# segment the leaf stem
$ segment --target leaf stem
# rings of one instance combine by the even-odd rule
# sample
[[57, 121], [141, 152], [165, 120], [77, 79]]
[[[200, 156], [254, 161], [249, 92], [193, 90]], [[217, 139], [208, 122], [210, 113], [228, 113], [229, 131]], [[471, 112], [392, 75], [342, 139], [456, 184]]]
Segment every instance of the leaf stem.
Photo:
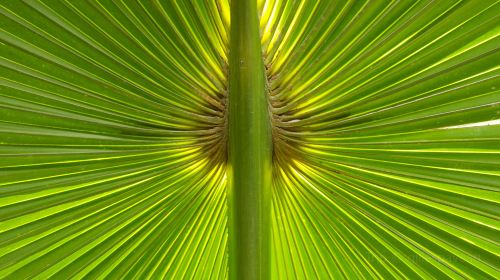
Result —
[[270, 226], [269, 222], [270, 210], [272, 173], [271, 169], [272, 151], [272, 141], [268, 108], [268, 103], [265, 86], [265, 75], [261, 52], [257, 6], [256, 1], [248, 0], [231, 0], [230, 63], [229, 109], [228, 113], [229, 119], [229, 148], [228, 152], [230, 189], [229, 196], [229, 268], [230, 279], [269, 279], [270, 249]]

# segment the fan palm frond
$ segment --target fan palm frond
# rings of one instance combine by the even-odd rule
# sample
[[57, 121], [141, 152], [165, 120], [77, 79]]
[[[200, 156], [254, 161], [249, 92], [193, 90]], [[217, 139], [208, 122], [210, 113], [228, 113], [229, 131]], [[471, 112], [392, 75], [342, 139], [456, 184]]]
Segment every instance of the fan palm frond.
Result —
[[[230, 261], [236, 254], [247, 253], [233, 243], [237, 225], [229, 218], [237, 207], [244, 218], [246, 204], [234, 205], [232, 189], [249, 181], [247, 191], [256, 181], [270, 202], [268, 234], [263, 231], [247, 240], [269, 240], [270, 257], [258, 260], [269, 266], [272, 279], [460, 279], [491, 279], [500, 278], [500, 101], [499, 84], [500, 38], [498, 1], [237, 1], [53, 1], [35, 1], [1, 1], [0, 42], [0, 278], [13, 279], [123, 279], [222, 279], [249, 260]], [[235, 106], [236, 92], [244, 92], [238, 82], [260, 81], [270, 107], [255, 115], [243, 114]], [[253, 40], [238, 50], [233, 35], [248, 27], [249, 17], [235, 17], [236, 12], [256, 17]], [[258, 70], [241, 75], [234, 62], [249, 45], [249, 53], [262, 55], [248, 62]], [[267, 117], [270, 141], [256, 146], [253, 136]], [[260, 85], [249, 83], [251, 96]], [[251, 205], [260, 197], [243, 197]], [[268, 151], [273, 163], [264, 160]], [[244, 176], [235, 181], [234, 172]], [[256, 10], [244, 9], [245, 2]]]

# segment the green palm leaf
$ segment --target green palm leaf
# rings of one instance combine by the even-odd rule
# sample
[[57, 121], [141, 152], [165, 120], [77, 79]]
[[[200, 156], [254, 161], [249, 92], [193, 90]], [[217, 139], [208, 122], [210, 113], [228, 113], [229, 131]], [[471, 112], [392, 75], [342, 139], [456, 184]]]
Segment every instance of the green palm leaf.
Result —
[[[461, 279], [494, 279], [500, 277], [500, 162], [499, 89], [500, 3], [496, 1], [239, 1], [226, 1], [1, 1], [0, 173], [0, 279], [111, 279], [134, 278], [199, 279], [244, 278], [261, 273], [274, 279]], [[255, 236], [232, 219], [236, 212], [237, 220], [269, 215], [260, 220], [261, 231]], [[265, 102], [266, 93], [270, 108], [254, 115], [241, 113], [240, 106]], [[246, 184], [241, 200], [235, 199], [234, 191]], [[269, 198], [270, 207], [252, 205]], [[246, 52], [250, 60], [234, 64]], [[269, 136], [261, 125], [269, 118]], [[237, 44], [235, 34], [247, 37]], [[248, 65], [250, 75], [239, 71]], [[262, 52], [262, 60], [253, 58]]]

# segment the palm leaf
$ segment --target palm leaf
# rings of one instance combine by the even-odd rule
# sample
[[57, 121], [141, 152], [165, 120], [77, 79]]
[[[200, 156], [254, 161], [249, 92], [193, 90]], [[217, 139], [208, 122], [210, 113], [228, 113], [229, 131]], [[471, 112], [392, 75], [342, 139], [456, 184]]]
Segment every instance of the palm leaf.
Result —
[[[272, 172], [272, 185], [262, 183], [260, 192], [272, 191], [269, 225], [269, 240], [270, 260], [262, 257], [257, 265], [270, 266], [271, 279], [392, 279], [447, 278], [494, 279], [500, 277], [500, 184], [499, 67], [499, 1], [242, 1], [218, 1], [1, 1], [0, 182], [0, 278], [13, 279], [125, 278], [220, 279], [245, 266], [247, 259], [235, 264], [231, 256], [245, 253], [239, 246], [231, 247], [236, 225], [226, 218], [242, 205], [227, 206], [228, 189], [241, 185], [227, 182], [235, 173], [265, 177]], [[258, 58], [248, 62], [267, 74], [262, 94], [268, 94], [273, 150], [271, 166], [260, 169], [236, 167], [235, 160], [248, 146], [236, 146], [247, 138], [243, 133], [258, 120], [240, 113], [241, 123], [235, 126], [234, 115], [228, 131], [227, 108], [236, 97], [235, 83], [244, 82], [255, 75], [236, 77], [234, 58], [241, 53], [229, 36], [249, 26], [233, 14], [246, 11], [259, 19], [260, 35], [249, 39], [252, 53], [262, 51], [264, 68]], [[228, 164], [226, 146], [228, 139], [233, 151]], [[267, 143], [253, 151], [266, 153]], [[245, 2], [257, 10], [242, 8]], [[264, 231], [256, 237], [266, 239]]]

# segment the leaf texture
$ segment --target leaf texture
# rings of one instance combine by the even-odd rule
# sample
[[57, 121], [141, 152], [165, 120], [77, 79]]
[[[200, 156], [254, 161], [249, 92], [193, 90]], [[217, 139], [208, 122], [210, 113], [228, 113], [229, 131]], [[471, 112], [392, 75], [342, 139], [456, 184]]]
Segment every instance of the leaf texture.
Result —
[[268, 1], [263, 7], [261, 19], [262, 41], [269, 80], [270, 99], [272, 103], [275, 145], [273, 200], [273, 275], [280, 279], [374, 279], [447, 279], [493, 279], [499, 277], [500, 158], [499, 154], [500, 126], [466, 126], [470, 124], [499, 119], [499, 12], [498, 1]]
[[[259, 0], [262, 54], [266, 69], [274, 142], [271, 278], [275, 279], [500, 279], [500, 125], [499, 87], [500, 3], [492, 0], [450, 1], [312, 1]], [[0, 175], [0, 278], [11, 279], [163, 279], [223, 279], [228, 277], [226, 178], [226, 104], [228, 84], [229, 1], [40, 1], [1, 1]]]
[[189, 278], [202, 276], [217, 279], [226, 277], [227, 208], [226, 203], [224, 136], [227, 56], [228, 35], [227, 2], [175, 3], [171, 1], [116, 2], [108, 1], [2, 1], [1, 63], [2, 87], [0, 94], [0, 275], [10, 279], [53, 279]]

